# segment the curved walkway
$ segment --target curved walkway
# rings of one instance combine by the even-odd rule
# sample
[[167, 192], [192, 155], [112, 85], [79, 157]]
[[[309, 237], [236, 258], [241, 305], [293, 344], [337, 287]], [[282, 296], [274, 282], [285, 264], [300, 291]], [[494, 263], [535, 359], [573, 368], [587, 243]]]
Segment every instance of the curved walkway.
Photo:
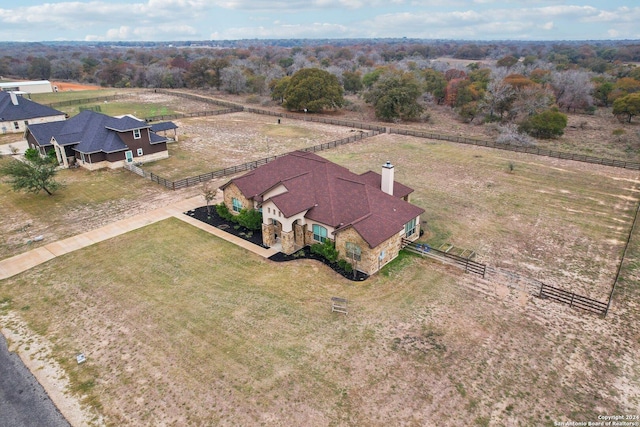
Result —
[[267, 249], [260, 247], [182, 213], [204, 205], [202, 196], [196, 196], [174, 204], [118, 221], [100, 228], [48, 244], [32, 250], [0, 261], [0, 280], [6, 279], [57, 257], [145, 226], [172, 217], [179, 219], [266, 258], [278, 252], [275, 248]]

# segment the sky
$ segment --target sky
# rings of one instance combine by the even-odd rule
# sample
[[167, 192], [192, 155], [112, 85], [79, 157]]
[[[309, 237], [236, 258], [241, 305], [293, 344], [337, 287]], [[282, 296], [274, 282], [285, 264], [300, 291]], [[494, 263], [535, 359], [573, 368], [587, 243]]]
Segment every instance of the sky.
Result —
[[4, 0], [0, 5], [0, 41], [65, 41], [182, 41], [270, 39], [401, 38], [472, 40], [601, 40], [640, 39], [640, 0], [330, 0], [116, 0], [70, 1]]

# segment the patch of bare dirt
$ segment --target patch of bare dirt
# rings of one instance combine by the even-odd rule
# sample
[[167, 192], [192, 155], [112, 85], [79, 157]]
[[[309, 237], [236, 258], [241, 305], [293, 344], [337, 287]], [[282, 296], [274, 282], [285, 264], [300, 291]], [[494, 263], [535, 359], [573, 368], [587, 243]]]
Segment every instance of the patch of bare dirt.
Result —
[[70, 82], [54, 81], [51, 85], [57, 87], [58, 91], [73, 91], [94, 90], [104, 89], [99, 86], [82, 84]]

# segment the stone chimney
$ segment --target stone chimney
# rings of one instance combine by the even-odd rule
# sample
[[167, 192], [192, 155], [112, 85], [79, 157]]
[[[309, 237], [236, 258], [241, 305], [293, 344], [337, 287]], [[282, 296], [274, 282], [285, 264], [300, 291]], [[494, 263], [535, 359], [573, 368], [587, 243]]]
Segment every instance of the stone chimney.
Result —
[[394, 181], [394, 167], [388, 160], [382, 167], [382, 171], [381, 190], [389, 195], [393, 195]]
[[9, 92], [12, 104], [17, 106], [18, 104], [18, 98], [15, 92]]

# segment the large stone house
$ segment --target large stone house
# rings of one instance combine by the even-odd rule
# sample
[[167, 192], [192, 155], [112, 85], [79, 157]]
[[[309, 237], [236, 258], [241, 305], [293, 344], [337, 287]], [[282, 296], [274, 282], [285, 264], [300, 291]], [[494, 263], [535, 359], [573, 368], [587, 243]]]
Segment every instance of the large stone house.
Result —
[[382, 175], [371, 171], [358, 175], [313, 153], [296, 151], [231, 180], [222, 186], [224, 201], [230, 212], [237, 214], [243, 209], [261, 209], [263, 221], [262, 228], [263, 243], [267, 246], [281, 245], [282, 252], [290, 254], [307, 245], [324, 241], [328, 239], [334, 241], [340, 257], [350, 261], [355, 269], [371, 275], [397, 256], [402, 246], [402, 239], [416, 240], [420, 234], [420, 216], [424, 210], [408, 202], [413, 189], [394, 181], [394, 167], [389, 163], [382, 166]]
[[167, 143], [168, 138], [157, 134], [151, 129], [152, 125], [131, 116], [111, 117], [91, 110], [86, 110], [63, 122], [29, 125], [25, 133], [25, 137], [30, 147], [39, 150], [42, 156], [54, 149], [60, 165], [67, 167], [74, 163], [91, 170], [108, 167], [112, 169], [121, 167], [126, 163], [141, 163], [153, 161], [168, 157]]
[[1, 133], [21, 133], [25, 131], [28, 125], [35, 124], [61, 121], [65, 121], [65, 113], [37, 103], [25, 98], [14, 92], [10, 92], [0, 91], [0, 129]]

